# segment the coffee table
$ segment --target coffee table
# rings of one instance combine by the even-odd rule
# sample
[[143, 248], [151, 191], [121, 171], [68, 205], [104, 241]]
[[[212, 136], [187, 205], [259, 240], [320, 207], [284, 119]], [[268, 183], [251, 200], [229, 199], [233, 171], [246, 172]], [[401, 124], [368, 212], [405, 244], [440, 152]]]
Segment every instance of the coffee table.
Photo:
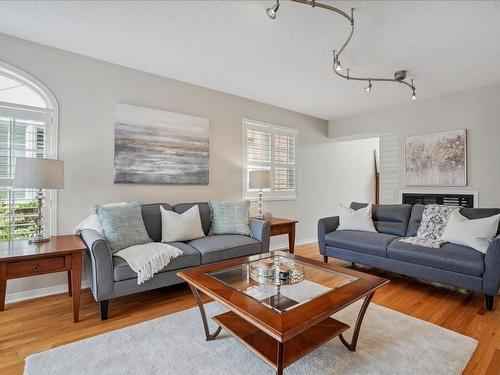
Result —
[[[223, 328], [276, 370], [277, 375], [283, 374], [283, 369], [338, 335], [340, 340], [350, 351], [355, 351], [363, 318], [370, 302], [376, 290], [390, 281], [383, 278], [355, 271], [339, 266], [329, 265], [281, 251], [275, 252], [240, 258], [218, 263], [205, 265], [177, 273], [180, 277], [188, 283], [198, 304], [207, 341], [214, 340]], [[269, 257], [274, 261], [293, 262], [304, 270], [304, 279], [296, 284], [280, 286], [257, 283], [250, 275], [250, 271], [255, 261], [268, 261]], [[351, 327], [329, 316], [364, 297], [364, 301], [358, 315], [350, 343], [341, 334]], [[206, 314], [199, 292], [203, 293], [227, 307], [229, 311], [211, 318], [218, 324], [217, 330], [211, 334], [208, 326]]]

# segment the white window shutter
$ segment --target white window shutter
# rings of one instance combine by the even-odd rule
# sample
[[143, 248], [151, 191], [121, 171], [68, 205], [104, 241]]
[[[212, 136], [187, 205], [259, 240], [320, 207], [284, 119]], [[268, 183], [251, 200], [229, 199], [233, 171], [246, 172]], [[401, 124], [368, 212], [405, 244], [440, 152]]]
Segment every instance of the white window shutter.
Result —
[[249, 198], [253, 198], [257, 197], [258, 189], [248, 189], [248, 175], [251, 170], [266, 169], [271, 169], [273, 176], [273, 189], [264, 190], [264, 198], [275, 198], [273, 199], [293, 198], [297, 198], [297, 177], [296, 164], [297, 152], [298, 132], [294, 129], [265, 124], [250, 120], [243, 120], [243, 129], [244, 149], [243, 196]]
[[32, 157], [37, 158], [45, 156], [46, 142], [46, 127], [45, 116], [41, 114], [39, 120], [32, 119], [34, 114], [30, 114], [31, 119], [26, 120], [20, 117], [7, 117], [0, 111], [0, 236], [0, 240], [19, 239], [31, 237], [35, 234], [35, 222], [37, 215], [37, 203], [35, 199], [35, 191], [31, 189], [12, 188], [12, 182], [14, 175], [16, 157]]

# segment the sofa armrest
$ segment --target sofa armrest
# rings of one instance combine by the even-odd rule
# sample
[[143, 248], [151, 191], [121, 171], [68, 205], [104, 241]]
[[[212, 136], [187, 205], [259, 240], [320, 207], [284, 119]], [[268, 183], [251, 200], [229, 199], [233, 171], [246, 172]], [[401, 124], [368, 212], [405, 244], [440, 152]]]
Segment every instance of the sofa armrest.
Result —
[[319, 219], [318, 224], [318, 243], [321, 255], [325, 255], [326, 248], [325, 237], [326, 234], [336, 230], [339, 225], [339, 216], [334, 216], [332, 217], [328, 217]]
[[255, 219], [251, 219], [250, 222], [251, 234], [252, 238], [254, 238], [260, 241], [262, 245], [261, 250], [262, 253], [266, 253], [269, 251], [270, 239], [270, 223], [265, 220]]
[[114, 296], [114, 288], [113, 265], [112, 256], [108, 244], [102, 235], [96, 231], [91, 229], [85, 229], [81, 231], [80, 235], [87, 247], [87, 251], [91, 261], [92, 273], [91, 271], [92, 280], [88, 280], [91, 285], [92, 292], [96, 301], [108, 300]]
[[485, 256], [485, 270], [483, 276], [483, 293], [488, 295], [495, 296], [498, 294], [500, 287], [500, 234], [490, 243]]

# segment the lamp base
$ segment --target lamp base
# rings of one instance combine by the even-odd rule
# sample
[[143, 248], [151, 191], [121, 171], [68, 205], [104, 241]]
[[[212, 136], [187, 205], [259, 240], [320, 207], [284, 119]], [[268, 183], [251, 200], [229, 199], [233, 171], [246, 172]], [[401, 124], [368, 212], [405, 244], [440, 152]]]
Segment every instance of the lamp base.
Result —
[[50, 239], [50, 237], [46, 237], [41, 235], [35, 235], [35, 236], [28, 239], [28, 243], [32, 244], [33, 243], [39, 243], [48, 242]]

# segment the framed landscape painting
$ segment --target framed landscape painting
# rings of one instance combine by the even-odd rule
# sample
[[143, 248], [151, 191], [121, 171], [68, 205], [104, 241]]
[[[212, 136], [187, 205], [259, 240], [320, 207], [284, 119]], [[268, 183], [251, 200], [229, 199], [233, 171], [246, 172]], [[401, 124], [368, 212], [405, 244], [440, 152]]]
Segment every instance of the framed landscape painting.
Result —
[[209, 119], [130, 105], [118, 103], [115, 109], [114, 183], [173, 184], [194, 184], [207, 185], [209, 180]]
[[406, 186], [466, 186], [467, 182], [467, 164], [466, 166], [467, 150], [466, 129], [410, 136], [406, 137], [405, 150], [405, 162]]

